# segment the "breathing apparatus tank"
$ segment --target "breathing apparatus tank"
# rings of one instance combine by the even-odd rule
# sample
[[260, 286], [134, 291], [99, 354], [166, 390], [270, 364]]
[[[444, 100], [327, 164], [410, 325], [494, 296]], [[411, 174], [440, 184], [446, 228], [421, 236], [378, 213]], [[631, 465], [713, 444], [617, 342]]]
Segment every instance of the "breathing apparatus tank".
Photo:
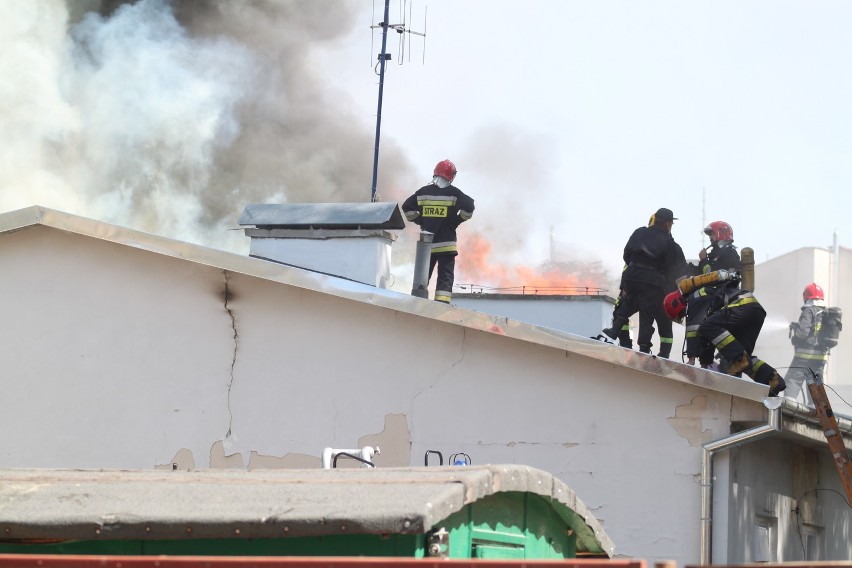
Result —
[[753, 292], [755, 289], [754, 252], [752, 248], [748, 247], [744, 247], [741, 251], [741, 264], [742, 278], [740, 286], [744, 290]]
[[685, 278], [678, 281], [678, 288], [682, 294], [686, 295], [699, 288], [706, 285], [712, 285], [727, 282], [739, 281], [741, 277], [740, 272], [725, 270], [718, 270], [704, 274]]

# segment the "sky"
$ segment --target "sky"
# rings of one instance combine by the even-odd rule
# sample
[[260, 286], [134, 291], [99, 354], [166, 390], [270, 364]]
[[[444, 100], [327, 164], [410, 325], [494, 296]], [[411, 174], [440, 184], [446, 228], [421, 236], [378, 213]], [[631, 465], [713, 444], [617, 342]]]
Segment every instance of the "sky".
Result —
[[[725, 220], [734, 227], [736, 245], [753, 247], [758, 263], [801, 247], [830, 247], [836, 230], [841, 246], [852, 240], [852, 161], [852, 36], [846, 32], [852, 16], [850, 3], [793, 1], [634, 2], [433, 0], [410, 5], [409, 28], [420, 31], [426, 14], [425, 64], [420, 41], [414, 36], [403, 65], [391, 65], [385, 80], [381, 137], [396, 140], [425, 180], [434, 161], [449, 156], [460, 169], [455, 184], [475, 197], [482, 214], [471, 221], [471, 228], [483, 223], [491, 233], [511, 232], [531, 258], [547, 258], [551, 233], [564, 254], [599, 260], [614, 273], [620, 269], [621, 251], [629, 235], [659, 207], [670, 207], [678, 218], [672, 234], [692, 259], [703, 243], [701, 228], [713, 220]], [[347, 68], [329, 65], [340, 82], [346, 84], [362, 115], [376, 109], [375, 85], [363, 79], [363, 66], [355, 58]], [[348, 37], [337, 56], [356, 54], [365, 60], [365, 29]], [[391, 1], [391, 23], [398, 22], [399, 3]], [[510, 221], [519, 209], [523, 212], [520, 224]], [[382, 20], [378, 1], [374, 21]]]
[[[758, 263], [802, 247], [852, 243], [852, 166], [852, 35], [852, 3], [825, 1], [613, 1], [397, 0], [390, 3], [390, 21], [427, 36], [406, 35], [405, 54], [400, 54], [400, 34], [390, 33], [383, 99], [378, 192], [383, 201], [400, 201], [429, 180], [435, 163], [449, 157], [460, 170], [454, 183], [477, 201], [474, 217], [460, 229], [457, 283], [493, 287], [554, 284], [611, 287], [621, 268], [621, 251], [629, 235], [659, 207], [670, 207], [678, 218], [672, 234], [692, 259], [704, 244], [701, 228], [719, 219], [733, 225], [736, 245], [753, 247]], [[249, 244], [236, 223], [243, 206], [252, 203], [370, 201], [378, 85], [375, 66], [380, 45], [381, 0], [310, 0], [231, 2], [223, 0], [142, 0], [135, 2], [84, 0], [3, 0], [0, 13], [0, 212], [37, 204], [208, 246], [246, 253]], [[402, 284], [409, 280], [416, 227], [405, 228], [394, 248], [395, 273]]]

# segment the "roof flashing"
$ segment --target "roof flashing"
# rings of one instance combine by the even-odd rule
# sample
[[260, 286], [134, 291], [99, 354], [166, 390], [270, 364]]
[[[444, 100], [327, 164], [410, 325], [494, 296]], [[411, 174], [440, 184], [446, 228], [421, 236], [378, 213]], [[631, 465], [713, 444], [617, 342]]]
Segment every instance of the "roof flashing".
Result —
[[377, 202], [379, 203], [309, 203], [287, 204], [251, 204], [246, 206], [238, 222], [240, 226], [265, 229], [380, 229], [401, 230], [406, 226], [397, 203]]

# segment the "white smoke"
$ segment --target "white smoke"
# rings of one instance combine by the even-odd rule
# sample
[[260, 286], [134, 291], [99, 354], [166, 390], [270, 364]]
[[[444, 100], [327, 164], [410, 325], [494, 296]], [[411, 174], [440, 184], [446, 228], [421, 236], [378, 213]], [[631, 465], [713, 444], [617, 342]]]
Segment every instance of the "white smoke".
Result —
[[[38, 204], [180, 239], [233, 250], [248, 246], [240, 231], [230, 231], [243, 207], [248, 203], [298, 201], [364, 201], [368, 199], [372, 148], [370, 128], [335, 109], [333, 92], [310, 72], [311, 44], [335, 39], [353, 26], [352, 2], [340, 2], [332, 12], [313, 2], [283, 1], [227, 2], [218, 0], [113, 2], [42, 0], [0, 1], [0, 138], [5, 142], [0, 158], [0, 211]], [[384, 193], [393, 196], [397, 173], [407, 171], [407, 162], [393, 146], [386, 144], [383, 176], [389, 186]]]

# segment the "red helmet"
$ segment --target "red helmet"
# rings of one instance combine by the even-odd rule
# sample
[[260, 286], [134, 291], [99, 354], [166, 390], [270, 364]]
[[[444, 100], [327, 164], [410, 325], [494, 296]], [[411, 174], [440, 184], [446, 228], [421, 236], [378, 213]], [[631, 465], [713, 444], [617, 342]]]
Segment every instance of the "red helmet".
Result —
[[687, 303], [686, 299], [682, 293], [678, 290], [676, 290], [666, 295], [663, 304], [666, 314], [672, 321], [681, 322], [686, 313]]
[[803, 301], [806, 301], [810, 299], [824, 300], [824, 294], [822, 288], [817, 284], [812, 282], [807, 285], [804, 289], [803, 294]]
[[733, 229], [727, 222], [721, 221], [714, 221], [704, 228], [704, 233], [710, 237], [712, 241], [733, 241]]
[[433, 175], [442, 177], [450, 182], [453, 181], [457, 173], [457, 169], [453, 162], [447, 159], [446, 159], [436, 164]]

